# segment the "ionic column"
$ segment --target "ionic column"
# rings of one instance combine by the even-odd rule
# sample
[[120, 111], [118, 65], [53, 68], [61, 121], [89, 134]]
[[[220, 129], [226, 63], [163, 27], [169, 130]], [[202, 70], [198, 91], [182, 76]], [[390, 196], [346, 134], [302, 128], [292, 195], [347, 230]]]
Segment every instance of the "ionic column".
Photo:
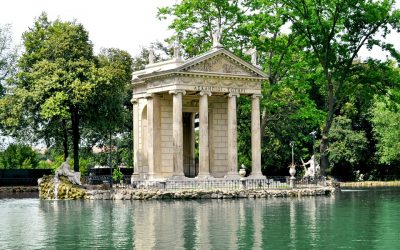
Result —
[[182, 97], [186, 92], [183, 90], [173, 90], [168, 93], [173, 94], [173, 178], [184, 178], [183, 165], [183, 127], [182, 114], [183, 116], [182, 109]]
[[210, 176], [209, 155], [209, 139], [208, 122], [209, 124], [208, 117], [208, 96], [212, 96], [210, 91], [200, 91], [199, 112], [199, 120], [200, 124], [199, 135], [199, 172], [198, 177], [206, 177]]
[[130, 100], [133, 106], [133, 133], [133, 164], [134, 172], [133, 170], [132, 180], [138, 180], [139, 178], [139, 168], [138, 164], [139, 152], [139, 134], [138, 113], [138, 99], [134, 98]]
[[147, 150], [148, 154], [148, 178], [151, 179], [157, 174], [156, 166], [160, 164], [159, 159], [159, 150], [160, 142], [159, 144], [160, 136], [160, 109], [159, 96], [155, 94], [149, 94], [146, 96], [147, 100], [147, 118], [148, 124], [147, 128], [148, 142], [147, 146], [148, 146]]
[[228, 127], [228, 170], [227, 177], [232, 178], [239, 178], [237, 163], [238, 164], [237, 158], [238, 160], [237, 153], [237, 109], [236, 107], [237, 97], [239, 97], [239, 93], [228, 93], [228, 108], [227, 112], [228, 120], [227, 119]]
[[252, 171], [250, 177], [251, 178], [264, 178], [261, 171], [261, 142], [260, 119], [260, 106], [259, 102], [261, 95], [257, 94], [253, 94], [255, 95], [252, 95], [252, 109], [251, 132], [251, 140], [252, 146], [251, 144], [252, 156]]

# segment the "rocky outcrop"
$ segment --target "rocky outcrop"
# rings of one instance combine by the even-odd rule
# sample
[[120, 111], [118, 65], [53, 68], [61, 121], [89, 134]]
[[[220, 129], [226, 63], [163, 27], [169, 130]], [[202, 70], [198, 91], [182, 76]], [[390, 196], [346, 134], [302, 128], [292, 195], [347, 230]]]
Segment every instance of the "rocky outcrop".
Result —
[[83, 186], [76, 185], [71, 183], [66, 176], [60, 176], [58, 184], [54, 182], [54, 176], [44, 176], [38, 180], [39, 188], [39, 197], [42, 199], [67, 199], [65, 200], [74, 199], [86, 199], [88, 198], [86, 190]]

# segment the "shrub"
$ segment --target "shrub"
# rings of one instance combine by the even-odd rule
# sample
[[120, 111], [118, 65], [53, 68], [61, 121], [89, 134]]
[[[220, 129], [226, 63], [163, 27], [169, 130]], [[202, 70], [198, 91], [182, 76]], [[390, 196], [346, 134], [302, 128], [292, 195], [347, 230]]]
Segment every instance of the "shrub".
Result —
[[12, 143], [14, 144], [10, 144], [4, 152], [2, 152], [0, 159], [0, 168], [9, 169], [28, 169], [37, 168], [39, 161], [37, 154], [30, 146], [23, 144], [16, 144]]

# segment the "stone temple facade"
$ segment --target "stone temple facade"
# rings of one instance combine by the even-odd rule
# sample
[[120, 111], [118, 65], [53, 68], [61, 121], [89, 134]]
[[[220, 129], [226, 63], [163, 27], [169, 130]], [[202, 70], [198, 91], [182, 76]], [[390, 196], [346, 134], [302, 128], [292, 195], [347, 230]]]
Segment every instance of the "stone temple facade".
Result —
[[[257, 67], [241, 59], [222, 47], [216, 47], [211, 50], [194, 58], [184, 61], [178, 54], [171, 60], [147, 65], [144, 70], [133, 73], [133, 96], [132, 100], [133, 108], [134, 154], [134, 180], [185, 179], [189, 177], [206, 178], [239, 178], [238, 172], [237, 141], [237, 101], [239, 96], [245, 96], [251, 99], [252, 105], [251, 124], [252, 138], [251, 142], [252, 158], [252, 170], [250, 178], [263, 178], [261, 171], [261, 156], [260, 111], [259, 105], [261, 94], [261, 84], [268, 76]], [[198, 161], [195, 160], [195, 153], [198, 149]]]

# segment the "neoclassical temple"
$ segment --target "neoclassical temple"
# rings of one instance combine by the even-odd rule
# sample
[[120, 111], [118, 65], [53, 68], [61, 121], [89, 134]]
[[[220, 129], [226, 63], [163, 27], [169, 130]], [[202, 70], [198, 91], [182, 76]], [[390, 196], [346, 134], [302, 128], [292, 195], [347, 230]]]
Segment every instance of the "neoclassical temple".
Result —
[[[194, 58], [184, 61], [177, 52], [172, 60], [154, 63], [150, 57], [150, 63], [144, 70], [133, 72], [133, 96], [132, 100], [133, 108], [134, 154], [134, 179], [184, 179], [188, 177], [207, 178], [239, 178], [238, 172], [237, 139], [237, 100], [239, 96], [245, 96], [251, 99], [252, 104], [251, 119], [251, 132], [252, 170], [250, 178], [263, 178], [261, 171], [260, 108], [261, 84], [268, 76], [256, 66], [245, 61], [220, 46], [216, 46], [211, 50]], [[198, 152], [198, 164], [195, 159], [195, 152]]]

